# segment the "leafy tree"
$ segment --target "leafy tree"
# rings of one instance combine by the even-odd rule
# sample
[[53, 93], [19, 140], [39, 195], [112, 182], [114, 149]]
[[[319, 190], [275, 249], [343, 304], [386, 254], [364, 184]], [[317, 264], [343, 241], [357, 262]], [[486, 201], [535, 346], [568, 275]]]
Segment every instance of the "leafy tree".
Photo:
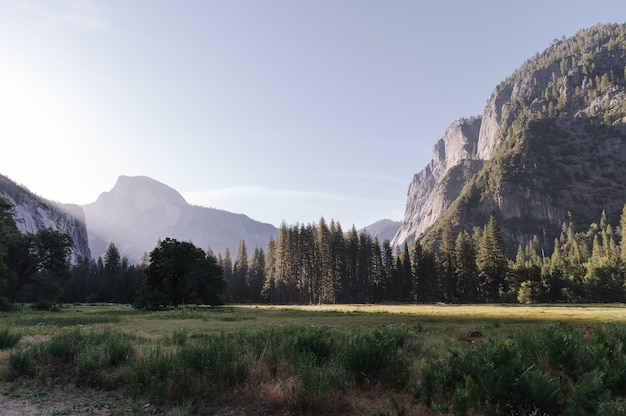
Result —
[[140, 309], [160, 309], [171, 305], [176, 307], [182, 304], [200, 304], [217, 305], [223, 303], [219, 296], [223, 293], [227, 283], [223, 277], [224, 273], [216, 259], [189, 242], [180, 242], [175, 239], [165, 238], [150, 254], [150, 264], [144, 271], [146, 277], [141, 286], [134, 306]]
[[28, 285], [33, 285], [43, 290], [48, 300], [55, 300], [62, 292], [62, 282], [66, 280], [71, 276], [70, 269], [70, 256], [73, 243], [72, 238], [68, 235], [50, 228], [40, 230], [35, 234], [28, 234], [16, 236], [8, 242], [8, 259], [7, 264], [9, 268], [10, 282], [9, 290], [12, 290], [13, 295], [17, 294]]
[[17, 228], [11, 212], [12, 205], [0, 197], [0, 293], [3, 293], [7, 289], [8, 283], [8, 267], [6, 263], [6, 257], [8, 253], [8, 248], [10, 244], [14, 239], [18, 238], [20, 234]]

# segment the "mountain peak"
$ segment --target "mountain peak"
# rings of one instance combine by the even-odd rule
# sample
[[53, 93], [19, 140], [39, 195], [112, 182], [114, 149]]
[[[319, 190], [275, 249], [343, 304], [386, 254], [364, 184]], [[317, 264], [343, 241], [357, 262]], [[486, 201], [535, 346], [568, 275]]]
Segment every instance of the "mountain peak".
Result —
[[178, 207], [186, 206], [187, 202], [178, 191], [158, 181], [146, 176], [130, 176], [120, 175], [115, 185], [110, 191], [102, 193], [99, 197], [97, 202], [102, 203], [106, 205], [120, 201], [124, 201], [126, 205], [130, 204], [133, 209], [139, 212], [147, 212], [165, 204]]
[[94, 257], [103, 255], [109, 243], [113, 242], [124, 256], [134, 263], [139, 263], [143, 253], [151, 251], [158, 240], [169, 237], [189, 241], [203, 248], [211, 247], [215, 252], [224, 252], [226, 248], [235, 249], [243, 239], [249, 247], [263, 246], [271, 236], [276, 236], [277, 230], [272, 225], [259, 223], [243, 215], [215, 209], [189, 205], [178, 191], [164, 184], [146, 176], [120, 176], [111, 191], [101, 193], [96, 202], [83, 206], [88, 226], [90, 246]]

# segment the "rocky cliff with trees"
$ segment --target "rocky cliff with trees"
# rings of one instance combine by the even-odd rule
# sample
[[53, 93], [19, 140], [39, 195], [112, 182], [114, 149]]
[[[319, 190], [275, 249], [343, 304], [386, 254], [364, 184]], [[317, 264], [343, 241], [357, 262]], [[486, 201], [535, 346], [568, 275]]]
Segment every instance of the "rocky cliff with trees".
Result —
[[391, 245], [397, 246], [419, 240], [426, 244], [440, 244], [444, 228], [450, 223], [456, 233], [484, 225], [491, 215], [498, 220], [504, 237], [511, 249], [535, 239], [544, 251], [549, 249], [564, 223], [585, 227], [594, 221], [603, 209], [610, 217], [619, 217], [626, 194], [626, 25], [610, 24], [585, 29], [568, 39], [556, 40], [543, 52], [532, 57], [493, 91], [481, 116], [454, 122], [435, 147], [431, 163], [414, 177], [409, 189], [403, 222]]

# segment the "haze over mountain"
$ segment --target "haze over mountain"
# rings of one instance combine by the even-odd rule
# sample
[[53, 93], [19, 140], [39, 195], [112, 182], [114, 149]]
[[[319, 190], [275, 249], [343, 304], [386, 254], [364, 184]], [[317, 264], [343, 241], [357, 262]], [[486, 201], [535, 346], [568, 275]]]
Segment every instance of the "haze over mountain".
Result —
[[362, 232], [364, 231], [370, 234], [374, 239], [376, 236], [381, 244], [385, 239], [392, 240], [398, 231], [402, 223], [399, 221], [395, 221], [388, 219], [383, 219], [374, 223], [363, 228], [358, 232]]
[[568, 39], [555, 41], [542, 53], [532, 57], [493, 91], [482, 116], [454, 121], [434, 148], [431, 162], [413, 178], [409, 188], [402, 226], [392, 242], [396, 246], [420, 238], [430, 241], [436, 240], [444, 227], [451, 225], [456, 231], [484, 225], [491, 214], [497, 218], [509, 243], [522, 243], [536, 236], [550, 245], [559, 233], [562, 224], [571, 221], [583, 228], [598, 220], [603, 209], [610, 215], [619, 215], [626, 201], [626, 25], [598, 25], [580, 32]]
[[17, 184], [5, 176], [0, 175], [0, 197], [13, 205], [12, 211], [14, 220], [19, 231], [24, 234], [28, 233], [35, 234], [40, 230], [50, 228], [67, 234], [73, 239], [72, 256], [72, 262], [80, 257], [85, 258], [91, 257], [88, 241], [88, 235], [82, 210], [78, 205], [64, 204], [59, 204], [36, 195], [24, 187]]
[[117, 246], [121, 254], [127, 257], [131, 263], [139, 263], [143, 255], [151, 251], [159, 239], [174, 238], [185, 241], [191, 241], [197, 246], [204, 249], [211, 248], [215, 254], [225, 252], [227, 247], [234, 253], [243, 240], [250, 251], [255, 247], [265, 248], [270, 236], [277, 236], [277, 229], [273, 225], [257, 222], [242, 214], [236, 214], [222, 210], [191, 205], [173, 188], [145, 176], [120, 176], [115, 185], [110, 191], [102, 193], [95, 202], [83, 206], [89, 234], [89, 243], [94, 258], [103, 255], [111, 241]]

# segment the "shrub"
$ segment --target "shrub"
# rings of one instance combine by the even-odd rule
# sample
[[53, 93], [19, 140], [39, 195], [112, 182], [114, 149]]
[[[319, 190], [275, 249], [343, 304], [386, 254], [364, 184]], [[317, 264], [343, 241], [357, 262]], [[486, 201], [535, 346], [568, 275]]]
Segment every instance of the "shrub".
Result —
[[33, 377], [35, 374], [35, 359], [31, 349], [21, 349], [21, 348], [11, 352], [11, 355], [9, 356], [6, 376], [7, 381], [13, 381], [21, 377]]
[[394, 387], [403, 387], [409, 378], [408, 362], [401, 350], [406, 338], [403, 333], [386, 329], [378, 329], [372, 333], [355, 335], [343, 349], [340, 359], [342, 366], [348, 374], [352, 376], [357, 383], [361, 385], [379, 381], [390, 384]]
[[0, 328], [0, 349], [6, 349], [14, 347], [20, 340], [22, 336], [21, 334], [14, 332], [7, 328]]
[[54, 302], [47, 300], [40, 300], [32, 305], [31, 304], [31, 308], [35, 310], [43, 311], [56, 312], [60, 311], [60, 305]]
[[7, 298], [3, 296], [0, 296], [0, 312], [11, 312], [16, 310], [17, 309], [14, 303], [13, 303]]

